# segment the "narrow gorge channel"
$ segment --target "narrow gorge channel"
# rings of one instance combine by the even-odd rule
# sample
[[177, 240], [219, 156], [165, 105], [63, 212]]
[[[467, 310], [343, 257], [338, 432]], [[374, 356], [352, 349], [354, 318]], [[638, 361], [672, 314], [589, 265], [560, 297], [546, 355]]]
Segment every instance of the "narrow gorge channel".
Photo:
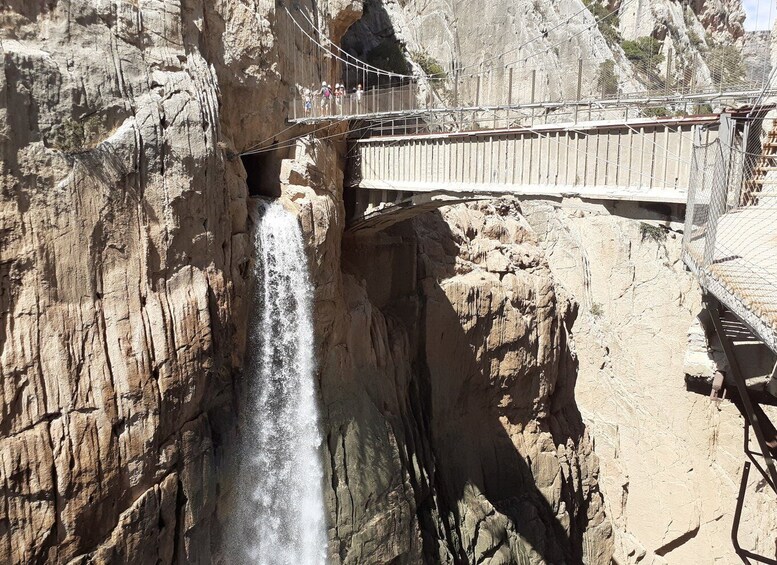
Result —
[[315, 370], [312, 312], [312, 288], [300, 227], [296, 217], [285, 210], [280, 203], [259, 201], [255, 239], [255, 288], [249, 322], [251, 326], [247, 351], [247, 372], [249, 399], [241, 419], [241, 443], [236, 510], [229, 523], [227, 536], [232, 539], [228, 562], [249, 565], [312, 565], [326, 562], [325, 508], [322, 487], [323, 474], [320, 449], [321, 435], [314, 378]]

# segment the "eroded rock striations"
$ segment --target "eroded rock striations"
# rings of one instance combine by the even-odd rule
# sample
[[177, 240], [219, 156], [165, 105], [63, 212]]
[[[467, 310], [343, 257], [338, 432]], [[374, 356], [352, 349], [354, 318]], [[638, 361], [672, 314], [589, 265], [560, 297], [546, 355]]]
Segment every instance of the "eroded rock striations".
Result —
[[[230, 562], [222, 550], [222, 525], [235, 484], [232, 475], [244, 356], [250, 247], [246, 176], [236, 153], [265, 143], [281, 130], [297, 52], [281, 40], [285, 31], [274, 2], [144, 0], [107, 3], [78, 1], [6, 2], [0, 8], [0, 83], [0, 380], [2, 387], [0, 429], [0, 561], [10, 563]], [[334, 562], [483, 561], [499, 557], [518, 562], [607, 562], [612, 544], [598, 488], [596, 459], [574, 403], [575, 359], [568, 334], [575, 307], [559, 296], [541, 252], [523, 225], [490, 209], [459, 210], [367, 244], [371, 258], [359, 253], [362, 243], [343, 243], [342, 158], [336, 148], [316, 147], [284, 165], [285, 195], [306, 229], [315, 278], [321, 397], [325, 414], [330, 553]], [[318, 7], [321, 23], [337, 37], [359, 15], [359, 3], [334, 1]], [[296, 67], [296, 73], [313, 75], [314, 61]]]
[[10, 2], [0, 8], [3, 66], [0, 81], [0, 153], [0, 379], [2, 383], [0, 465], [3, 502], [0, 518], [0, 562], [13, 563], [204, 561], [210, 550], [211, 517], [216, 503], [217, 434], [234, 372], [241, 359], [243, 329], [232, 313], [239, 304], [243, 279], [240, 268], [248, 253], [245, 235], [245, 192], [235, 163], [228, 162], [219, 148], [218, 80], [199, 45], [207, 17], [204, 6], [164, 2], [133, 3], [55, 2]]

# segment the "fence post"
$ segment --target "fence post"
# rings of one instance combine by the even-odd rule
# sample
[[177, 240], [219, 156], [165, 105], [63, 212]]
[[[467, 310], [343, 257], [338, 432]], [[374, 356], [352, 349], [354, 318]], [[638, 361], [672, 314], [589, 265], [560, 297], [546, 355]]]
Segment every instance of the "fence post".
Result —
[[488, 74], [488, 89], [485, 104], [487, 107], [489, 104], [493, 104], [493, 78], [492, 69], [489, 69]]
[[454, 103], [455, 107], [460, 107], [459, 100], [459, 75], [458, 68], [454, 68]]
[[511, 66], [508, 71], [508, 106], [512, 105], [513, 85], [513, 71], [515, 70]]
[[534, 118], [535, 110], [533, 105], [535, 101], [536, 74], [536, 69], [533, 68], [531, 78], [531, 105], [532, 103], [531, 110], [531, 118], [530, 125], [533, 126], [534, 124]]
[[683, 236], [683, 251], [687, 250], [691, 243], [693, 234], [695, 206], [698, 192], [697, 187], [699, 183], [699, 174], [698, 170], [699, 164], [699, 158], [698, 153], [702, 148], [702, 125], [693, 126], [693, 140], [692, 144], [689, 180], [686, 203], [686, 211], [685, 224]]
[[668, 94], [670, 90], [671, 71], [672, 63], [672, 50], [670, 47], [668, 50], [666, 67], [665, 82], [665, 92]]
[[576, 96], [574, 112], [574, 123], [578, 123], [578, 117], [579, 103], [581, 99], [582, 93], [582, 77], [583, 61], [582, 57], [579, 57], [578, 62], [578, 76], [576, 92]]
[[720, 119], [718, 142], [718, 152], [714, 165], [713, 180], [710, 193], [703, 263], [703, 267], [708, 267], [714, 260], [717, 226], [719, 218], [725, 211], [729, 182], [729, 164], [733, 135], [733, 124], [730, 114], [722, 113]]
[[482, 75], [478, 74], [477, 78], [476, 95], [476, 106], [478, 107], [480, 106], [481, 96], [481, 83]]
[[576, 101], [580, 102], [582, 95], [582, 81], [583, 61], [582, 57], [579, 57], [578, 62], [578, 75], [577, 80], [576, 97]]

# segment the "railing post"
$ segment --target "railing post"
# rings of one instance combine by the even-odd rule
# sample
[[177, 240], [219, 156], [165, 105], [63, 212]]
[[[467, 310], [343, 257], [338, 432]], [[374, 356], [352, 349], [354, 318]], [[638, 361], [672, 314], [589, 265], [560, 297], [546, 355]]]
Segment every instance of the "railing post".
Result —
[[583, 61], [582, 57], [579, 57], [578, 62], [578, 72], [576, 94], [576, 101], [580, 101], [582, 97], [582, 81]]
[[726, 206], [729, 175], [729, 164], [731, 148], [733, 140], [733, 124], [730, 114], [722, 113], [720, 117], [720, 122], [718, 140], [718, 154], [715, 162], [708, 209], [703, 265], [704, 269], [713, 263], [714, 259], [717, 227], [719, 218], [725, 211]]
[[536, 74], [536, 69], [533, 69], [531, 76], [531, 96], [530, 101], [532, 105], [531, 108], [531, 119], [530, 123], [533, 127], [534, 121], [534, 114], [535, 114], [533, 105], [535, 101]]
[[579, 57], [578, 62], [578, 78], [577, 83], [575, 104], [574, 113], [574, 123], [578, 122], [579, 103], [582, 97], [582, 79], [583, 61], [582, 57]]
[[454, 74], [454, 106], [459, 108], [459, 76], [458, 69], [455, 69]]
[[489, 104], [493, 104], [493, 76], [492, 69], [489, 69], [488, 74], [488, 89], [485, 104], [487, 107]]
[[701, 149], [702, 143], [702, 125], [693, 126], [693, 139], [691, 153], [691, 159], [689, 181], [689, 185], [687, 191], [685, 224], [683, 236], [683, 249], [686, 250], [691, 246], [694, 224], [694, 220], [695, 206], [698, 192], [697, 187], [699, 183], [699, 177], [698, 173], [699, 161], [698, 153]]
[[508, 71], [508, 97], [507, 104], [508, 106], [512, 105], [513, 85], [513, 71], [515, 70], [511, 66]]

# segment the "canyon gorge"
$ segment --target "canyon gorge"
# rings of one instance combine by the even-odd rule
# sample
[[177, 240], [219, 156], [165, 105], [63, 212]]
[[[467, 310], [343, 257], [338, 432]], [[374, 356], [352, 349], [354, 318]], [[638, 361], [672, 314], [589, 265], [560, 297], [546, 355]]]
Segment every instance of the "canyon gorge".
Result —
[[[347, 230], [347, 124], [288, 125], [289, 102], [303, 85], [334, 80], [297, 40], [281, 1], [263, 0], [0, 0], [0, 485], [0, 563], [374, 563], [595, 564], [736, 563], [730, 532], [743, 456], [741, 418], [736, 408], [687, 391], [683, 377], [715, 372], [711, 349], [697, 328], [702, 293], [680, 259], [682, 224], [661, 208], [635, 219], [632, 209], [567, 197], [554, 200], [505, 196], [442, 207], [373, 233]], [[362, 58], [386, 42], [400, 49], [416, 73], [421, 54], [445, 68], [515, 49], [532, 37], [548, 78], [539, 91], [562, 90], [579, 64], [595, 75], [612, 60], [619, 88], [628, 91], [639, 79], [623, 43], [653, 36], [676, 66], [659, 70], [668, 75], [694, 65], [701, 81], [715, 79], [708, 52], [744, 44], [744, 12], [740, 0], [585, 3], [578, 0], [481, 2], [479, 19], [468, 3], [390, 0], [301, 2], [329, 37]], [[775, 557], [777, 519], [773, 496], [753, 475], [742, 525], [743, 545]], [[259, 500], [293, 522], [293, 540], [307, 540], [296, 556], [252, 512]], [[290, 493], [281, 479], [304, 467], [306, 485]], [[598, 26], [595, 6], [620, 12], [616, 25]], [[261, 394], [268, 382], [289, 387], [282, 395]], [[250, 160], [240, 155], [269, 146]]]

